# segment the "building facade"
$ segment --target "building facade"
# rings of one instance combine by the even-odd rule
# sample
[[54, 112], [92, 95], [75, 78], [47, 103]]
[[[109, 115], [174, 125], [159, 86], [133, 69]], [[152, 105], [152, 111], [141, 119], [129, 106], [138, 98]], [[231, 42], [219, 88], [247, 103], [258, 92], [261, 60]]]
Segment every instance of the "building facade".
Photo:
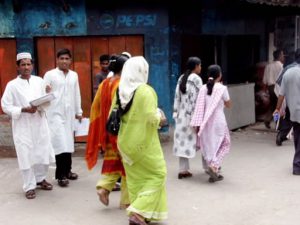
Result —
[[[208, 65], [216, 63], [222, 66], [224, 77], [224, 82], [228, 84], [240, 84], [254, 82], [255, 66], [258, 62], [267, 61], [270, 49], [269, 40], [270, 33], [274, 35], [274, 47], [289, 47], [289, 51], [297, 46], [290, 45], [298, 34], [296, 21], [294, 25], [279, 23], [280, 19], [291, 18], [297, 18], [299, 7], [291, 7], [272, 6], [239, 0], [230, 1], [218, 0], [188, 0], [183, 3], [175, 3], [171, 5], [156, 0], [142, 1], [130, 0], [125, 3], [121, 1], [111, 3], [99, 1], [84, 0], [39, 1], [1, 0], [0, 5], [0, 94], [2, 95], [7, 82], [16, 76], [15, 58], [16, 52], [29, 51], [34, 55], [36, 75], [43, 76], [46, 70], [55, 67], [55, 52], [62, 47], [71, 48], [73, 55], [73, 68], [79, 73], [81, 89], [83, 97], [84, 116], [89, 116], [89, 111], [92, 100], [93, 77], [99, 69], [99, 55], [103, 53], [116, 54], [126, 50], [133, 55], [144, 55], [150, 66], [149, 82], [157, 92], [159, 100], [159, 105], [166, 113], [167, 117], [171, 120], [174, 93], [177, 80], [184, 69], [185, 62], [189, 56], [199, 56], [202, 60], [203, 67], [202, 78], [206, 80], [205, 73]], [[294, 30], [295, 36], [286, 38], [278, 29]]]

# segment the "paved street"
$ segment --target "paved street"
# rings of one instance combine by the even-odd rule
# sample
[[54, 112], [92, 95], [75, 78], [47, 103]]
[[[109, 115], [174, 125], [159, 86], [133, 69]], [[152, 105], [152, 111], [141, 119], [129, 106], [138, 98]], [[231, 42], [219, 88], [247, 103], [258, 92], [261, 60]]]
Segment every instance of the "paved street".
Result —
[[[300, 218], [300, 177], [291, 175], [291, 168], [294, 149], [291, 141], [284, 142], [280, 148], [275, 145], [275, 133], [266, 130], [261, 123], [231, 133], [232, 143], [231, 151], [225, 159], [222, 168], [225, 180], [212, 184], [207, 182], [208, 176], [203, 172], [200, 154], [191, 161], [191, 168], [194, 175], [191, 179], [177, 180], [178, 160], [172, 154], [172, 140], [162, 142], [168, 167], [167, 188], [169, 212], [169, 219], [157, 225], [284, 225], [292, 225], [299, 224]], [[0, 224], [13, 225], [129, 225], [125, 211], [118, 209], [119, 201], [119, 192], [111, 192], [110, 197], [110, 204], [107, 208], [99, 202], [95, 190], [95, 183], [100, 176], [101, 158], [96, 169], [91, 171], [87, 170], [82, 153], [85, 146], [78, 146], [78, 151], [73, 159], [73, 170], [79, 173], [80, 177], [79, 181], [71, 181], [69, 188], [59, 188], [54, 178], [54, 165], [50, 168], [49, 179], [54, 185], [54, 189], [50, 191], [38, 190], [36, 199], [30, 201], [25, 198], [21, 188], [22, 184], [21, 175], [18, 169], [16, 158], [6, 157], [0, 158]]]

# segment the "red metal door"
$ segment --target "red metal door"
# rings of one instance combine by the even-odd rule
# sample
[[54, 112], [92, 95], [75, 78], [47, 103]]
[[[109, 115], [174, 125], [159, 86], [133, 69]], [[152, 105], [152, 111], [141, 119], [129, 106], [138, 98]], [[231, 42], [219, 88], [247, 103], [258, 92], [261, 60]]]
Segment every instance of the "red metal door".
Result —
[[[16, 57], [16, 43], [15, 39], [0, 39], [0, 98], [1, 98], [6, 86], [6, 84], [17, 76]], [[4, 113], [3, 112], [0, 106], [0, 114]]]

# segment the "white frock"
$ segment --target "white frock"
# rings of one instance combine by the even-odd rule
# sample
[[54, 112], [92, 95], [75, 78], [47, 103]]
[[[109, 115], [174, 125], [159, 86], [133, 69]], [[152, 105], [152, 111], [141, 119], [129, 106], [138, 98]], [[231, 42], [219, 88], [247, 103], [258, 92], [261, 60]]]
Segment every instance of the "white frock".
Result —
[[183, 76], [182, 74], [179, 79], [176, 87], [174, 103], [174, 112], [175, 112], [173, 117], [175, 121], [174, 140], [173, 151], [174, 155], [180, 157], [191, 158], [195, 157], [196, 153], [196, 142], [197, 138], [195, 130], [190, 126], [191, 117], [194, 110], [198, 94], [199, 91], [202, 85], [202, 80], [199, 75], [193, 73], [189, 75], [188, 80], [186, 86], [186, 94], [182, 94], [179, 88], [180, 83]]

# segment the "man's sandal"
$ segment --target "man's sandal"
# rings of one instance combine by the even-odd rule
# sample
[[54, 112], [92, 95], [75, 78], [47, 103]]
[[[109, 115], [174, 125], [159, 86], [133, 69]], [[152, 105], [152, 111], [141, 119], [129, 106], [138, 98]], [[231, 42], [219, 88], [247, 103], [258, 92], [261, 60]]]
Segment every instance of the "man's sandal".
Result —
[[32, 189], [32, 190], [27, 191], [25, 194], [26, 198], [29, 199], [34, 199], [36, 196], [35, 190]]
[[53, 189], [53, 185], [48, 182], [44, 179], [43, 181], [37, 183], [37, 185], [40, 189], [45, 190], [52, 190]]
[[78, 178], [78, 174], [71, 172], [69, 172], [67, 176], [67, 179], [72, 180], [77, 180]]

